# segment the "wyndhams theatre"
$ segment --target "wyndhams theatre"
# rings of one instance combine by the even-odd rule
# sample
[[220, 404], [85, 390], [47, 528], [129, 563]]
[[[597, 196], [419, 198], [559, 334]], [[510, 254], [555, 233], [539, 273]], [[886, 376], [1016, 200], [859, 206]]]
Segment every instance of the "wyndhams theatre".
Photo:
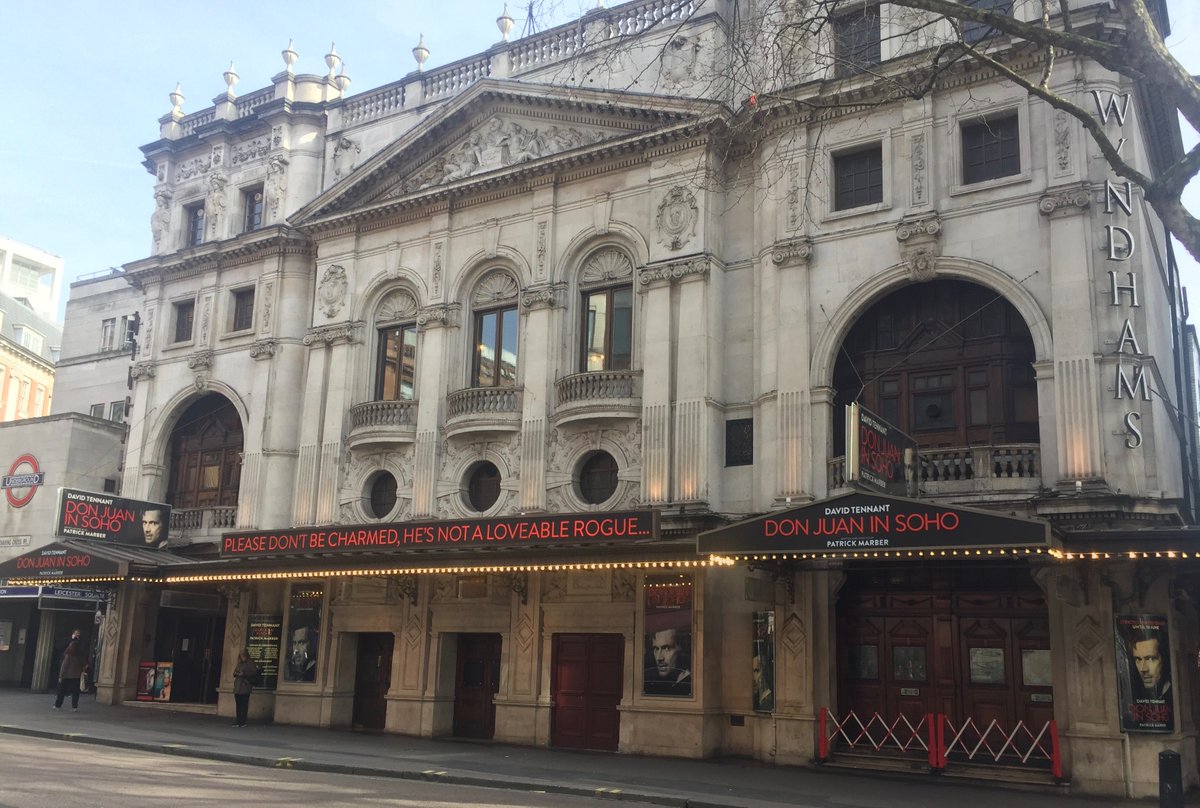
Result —
[[[892, 92], [918, 61], [913, 40], [883, 34], [892, 17], [859, 8], [780, 66], [765, 49], [740, 68], [727, 55], [766, 29], [807, 37], [775, 13], [734, 14], [734, 3], [651, 0], [598, 9], [560, 27], [351, 96], [339, 56], [284, 51], [280, 72], [264, 88], [237, 96], [231, 77], [214, 105], [193, 112], [177, 90], [144, 159], [154, 179], [153, 253], [123, 267], [142, 297], [123, 497], [171, 505], [169, 542], [154, 562], [118, 557], [98, 539], [62, 538], [63, 552], [94, 555], [103, 574], [53, 577], [106, 588], [99, 698], [192, 704], [232, 715], [232, 665], [245, 646], [270, 668], [250, 707], [259, 720], [659, 755], [743, 755], [778, 764], [950, 768], [1090, 793], [1156, 794], [1158, 752], [1179, 751], [1187, 783], [1196, 783], [1197, 654], [1195, 344], [1169, 243], [1137, 186], [1114, 177], [1079, 122], [982, 69], [954, 67], [920, 100]], [[1085, 58], [1057, 62], [1053, 79], [1152, 175], [1181, 151], [1177, 126], [1159, 98]], [[998, 37], [988, 48], [1020, 75], [1041, 76], [1042, 55]], [[1073, 4], [1072, 25], [1119, 38], [1104, 4]], [[17, 559], [2, 568], [13, 586], [43, 577]], [[844, 70], [847, 41], [872, 70]]]

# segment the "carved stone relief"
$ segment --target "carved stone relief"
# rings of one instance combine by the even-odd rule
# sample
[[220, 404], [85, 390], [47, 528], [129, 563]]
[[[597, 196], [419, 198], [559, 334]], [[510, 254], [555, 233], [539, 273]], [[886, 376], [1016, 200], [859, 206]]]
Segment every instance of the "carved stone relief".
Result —
[[218, 237], [220, 223], [223, 218], [227, 204], [226, 197], [227, 178], [219, 173], [213, 173], [208, 177], [209, 188], [205, 201], [204, 215], [212, 237]]
[[433, 293], [435, 297], [440, 295], [440, 287], [442, 276], [443, 248], [443, 244], [439, 242], [434, 245], [433, 268]]
[[934, 212], [916, 216], [904, 217], [896, 229], [896, 236], [899, 243], [901, 260], [907, 264], [910, 279], [919, 283], [930, 280], [936, 275], [936, 259], [941, 255], [941, 227], [939, 215]]
[[261, 329], [262, 333], [269, 333], [273, 308], [273, 282], [267, 282], [264, 287], [262, 309], [262, 322]]
[[268, 164], [264, 190], [264, 197], [266, 201], [269, 215], [269, 221], [275, 221], [279, 218], [287, 188], [287, 170], [290, 162], [281, 155], [272, 155], [268, 160]]
[[270, 148], [269, 138], [265, 136], [242, 143], [234, 145], [231, 154], [231, 164], [235, 165], [266, 156]]
[[1055, 163], [1059, 175], [1069, 173], [1071, 157], [1071, 126], [1069, 117], [1065, 111], [1059, 110], [1055, 113], [1054, 124]]
[[635, 598], [636, 577], [633, 571], [621, 569], [613, 570], [611, 595], [613, 602], [632, 602]]
[[340, 312], [343, 306], [348, 286], [346, 271], [342, 266], [334, 264], [326, 268], [318, 287], [318, 295], [321, 311], [328, 317], [334, 317]]
[[650, 265], [641, 268], [638, 273], [639, 284], [644, 288], [656, 283], [673, 283], [689, 277], [700, 277], [709, 275], [711, 267], [711, 259], [707, 256], [698, 256], [690, 258]]
[[660, 243], [672, 250], [683, 249], [695, 235], [695, 230], [699, 215], [696, 197], [689, 189], [677, 185], [669, 191], [659, 206], [656, 215], [656, 225], [659, 235]]
[[395, 322], [415, 318], [418, 311], [418, 304], [415, 298], [406, 290], [398, 289], [387, 294], [379, 305], [377, 321], [381, 323]]
[[584, 284], [601, 283], [615, 281], [632, 277], [633, 273], [633, 265], [629, 258], [622, 252], [614, 248], [605, 248], [592, 254], [584, 264], [582, 269], [580, 281]]
[[660, 55], [662, 84], [667, 88], [676, 88], [694, 79], [699, 59], [703, 46], [699, 35], [676, 35], [663, 47]]
[[550, 602], [561, 601], [565, 599], [567, 586], [566, 581], [566, 572], [558, 572], [544, 573], [543, 586], [544, 586], [542, 600]]
[[1051, 188], [1040, 197], [1038, 205], [1039, 211], [1043, 216], [1054, 217], [1074, 213], [1080, 213], [1091, 205], [1091, 195], [1083, 184], [1062, 187]]
[[356, 167], [358, 158], [361, 153], [361, 146], [353, 140], [347, 137], [341, 137], [335, 147], [333, 157], [333, 170], [335, 177], [342, 178], [350, 174]]
[[912, 205], [919, 206], [926, 204], [927, 198], [927, 186], [926, 137], [924, 133], [918, 133], [912, 137], [910, 162], [912, 185]]
[[151, 222], [154, 247], [157, 252], [162, 241], [168, 232], [170, 225], [172, 195], [167, 191], [161, 189], [155, 192], [155, 201], [156, 205]]
[[176, 180], [181, 182], [206, 173], [212, 168], [211, 155], [191, 158], [180, 163], [176, 172]]
[[207, 344], [209, 340], [209, 332], [211, 324], [212, 306], [212, 297], [206, 297], [204, 301], [203, 310], [201, 319], [200, 338], [201, 345]]
[[519, 295], [519, 287], [512, 275], [503, 270], [493, 270], [483, 277], [476, 286], [473, 294], [472, 301], [475, 306], [487, 306], [512, 301], [516, 301]]
[[544, 277], [546, 268], [547, 238], [548, 226], [547, 222], [538, 222], [537, 229], [535, 266], [539, 278]]

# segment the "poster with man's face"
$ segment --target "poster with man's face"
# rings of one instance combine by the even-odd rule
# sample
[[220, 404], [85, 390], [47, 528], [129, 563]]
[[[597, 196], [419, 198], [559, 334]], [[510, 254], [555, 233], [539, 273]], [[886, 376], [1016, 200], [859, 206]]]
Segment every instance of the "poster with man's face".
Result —
[[324, 585], [320, 583], [297, 584], [292, 591], [289, 603], [286, 654], [283, 667], [285, 682], [315, 682], [322, 606], [324, 597]]
[[164, 503], [127, 499], [110, 494], [62, 488], [60, 494], [56, 533], [58, 537], [96, 539], [151, 549], [163, 548], [168, 543], [171, 507]]
[[752, 702], [754, 711], [771, 712], [775, 707], [775, 636], [774, 611], [753, 612], [752, 627], [753, 638], [752, 651]]
[[643, 691], [644, 695], [688, 697], [692, 695], [692, 663], [691, 659], [693, 582], [690, 576], [647, 576], [644, 584], [645, 606], [645, 645]]
[[1115, 615], [1116, 658], [1121, 729], [1125, 732], [1144, 732], [1165, 733], [1174, 732], [1174, 724], [1168, 623], [1165, 615]]

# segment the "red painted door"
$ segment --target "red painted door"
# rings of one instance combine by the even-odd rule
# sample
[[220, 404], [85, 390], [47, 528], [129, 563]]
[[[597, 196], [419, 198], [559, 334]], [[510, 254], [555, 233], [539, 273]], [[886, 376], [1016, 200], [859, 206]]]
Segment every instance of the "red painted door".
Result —
[[494, 736], [495, 722], [494, 696], [499, 687], [501, 647], [501, 637], [497, 634], [460, 634], [458, 646], [453, 732], [458, 737], [490, 739]]
[[552, 719], [552, 744], [559, 747], [616, 751], [619, 743], [619, 713], [617, 708], [622, 696], [624, 667], [624, 637], [618, 634], [554, 634], [552, 651], [552, 689], [554, 705]]

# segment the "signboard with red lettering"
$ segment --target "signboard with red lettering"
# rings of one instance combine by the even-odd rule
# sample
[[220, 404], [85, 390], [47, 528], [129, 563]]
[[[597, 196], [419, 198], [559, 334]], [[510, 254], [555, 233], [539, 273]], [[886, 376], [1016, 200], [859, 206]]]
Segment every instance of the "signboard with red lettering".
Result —
[[922, 549], [955, 549], [1045, 547], [1050, 545], [1050, 529], [1047, 523], [1002, 515], [976, 508], [951, 508], [920, 501], [884, 495], [852, 492], [790, 510], [766, 515], [700, 534], [697, 543], [699, 553], [828, 553]]
[[139, 547], [158, 548], [165, 546], [168, 539], [171, 506], [161, 503], [126, 499], [109, 494], [62, 488], [60, 494], [56, 535], [65, 538], [83, 538], [110, 541]]
[[915, 496], [918, 444], [914, 439], [877, 415], [854, 403], [846, 407], [846, 480], [874, 490], [898, 496]]
[[0, 579], [13, 580], [45, 580], [102, 577], [121, 575], [118, 562], [98, 557], [82, 549], [61, 543], [54, 543], [9, 560], [0, 564]]
[[359, 552], [387, 552], [398, 553], [435, 550], [451, 551], [526, 547], [530, 546], [623, 543], [654, 539], [659, 536], [658, 511], [645, 511], [524, 516], [483, 519], [326, 526], [275, 531], [254, 531], [223, 534], [220, 553], [224, 557], [256, 557], [295, 554], [343, 554]]

